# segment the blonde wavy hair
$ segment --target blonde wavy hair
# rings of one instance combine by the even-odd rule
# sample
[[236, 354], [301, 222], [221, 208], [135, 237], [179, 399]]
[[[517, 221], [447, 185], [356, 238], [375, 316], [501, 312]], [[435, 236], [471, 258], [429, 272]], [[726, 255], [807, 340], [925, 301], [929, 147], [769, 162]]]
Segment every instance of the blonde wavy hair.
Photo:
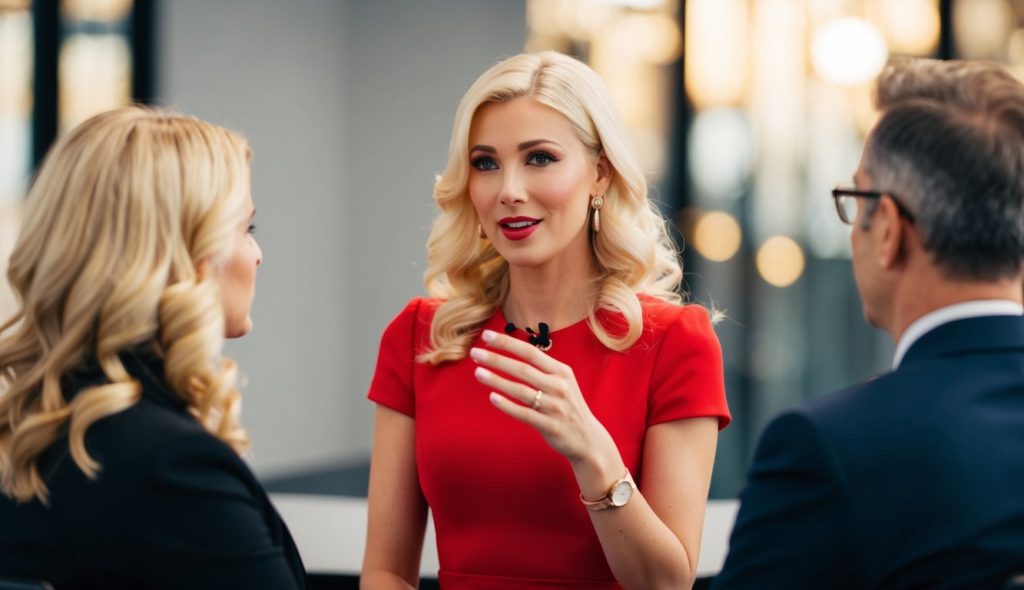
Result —
[[[625, 127], [601, 78], [586, 65], [566, 55], [550, 51], [536, 54], [521, 54], [496, 64], [479, 77], [462, 98], [455, 117], [447, 166], [435, 185], [434, 198], [440, 210], [428, 240], [428, 268], [424, 276], [428, 294], [443, 300], [433, 317], [430, 336], [431, 348], [418, 358], [432, 364], [464, 358], [479, 329], [505, 300], [509, 286], [509, 266], [488, 240], [479, 237], [479, 220], [468, 196], [470, 130], [475, 113], [484, 104], [529, 97], [560, 112], [571, 124], [577, 137], [594, 156], [604, 153], [612, 169], [610, 187], [604, 196], [600, 232], [590, 234], [598, 277], [598, 298], [586, 321], [597, 338], [612, 350], [625, 350], [638, 340], [643, 328], [639, 292], [677, 304], [683, 301], [678, 291], [682, 280], [681, 262], [667, 232], [666, 222], [648, 198], [646, 180], [636, 158]], [[596, 313], [603, 309], [621, 314], [627, 325], [614, 334], [599, 322]]]
[[[223, 306], [216, 283], [208, 271], [230, 255], [234, 232], [242, 215], [251, 154], [247, 141], [233, 132], [195, 118], [137, 106], [107, 111], [80, 124], [51, 149], [29, 190], [20, 234], [9, 262], [8, 278], [21, 308], [0, 327], [0, 490], [16, 500], [47, 502], [47, 488], [36, 463], [42, 453], [66, 433], [72, 459], [87, 476], [96, 477], [100, 467], [85, 448], [85, 431], [98, 420], [129, 408], [141, 398], [141, 386], [127, 371], [118, 353], [146, 346], [162, 354], [166, 381], [202, 425], [241, 454], [248, 446], [248, 436], [238, 422], [240, 398], [236, 385], [236, 364], [221, 355], [225, 335]], [[61, 386], [62, 377], [87, 362], [97, 362], [109, 383], [82, 389], [69, 403]]]

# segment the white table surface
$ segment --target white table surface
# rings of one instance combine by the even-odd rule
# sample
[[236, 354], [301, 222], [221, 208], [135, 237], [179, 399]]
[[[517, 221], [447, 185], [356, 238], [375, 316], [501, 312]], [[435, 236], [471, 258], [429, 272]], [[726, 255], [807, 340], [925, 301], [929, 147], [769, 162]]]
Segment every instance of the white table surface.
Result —
[[[366, 536], [367, 502], [365, 498], [290, 494], [272, 494], [271, 498], [294, 537], [307, 571], [311, 573], [358, 575], [364, 553]], [[726, 556], [729, 536], [738, 508], [737, 500], [711, 500], [706, 511], [697, 577], [711, 576], [719, 572]], [[439, 568], [435, 536], [432, 522], [428, 520], [421, 563], [421, 576], [436, 577]]]

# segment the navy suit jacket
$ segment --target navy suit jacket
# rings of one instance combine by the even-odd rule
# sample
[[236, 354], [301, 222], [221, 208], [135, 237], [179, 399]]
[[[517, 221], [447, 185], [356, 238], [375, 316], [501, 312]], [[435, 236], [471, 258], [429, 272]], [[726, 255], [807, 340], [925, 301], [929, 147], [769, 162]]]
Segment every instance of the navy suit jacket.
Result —
[[761, 436], [749, 474], [724, 567], [713, 586], [716, 590], [791, 588], [1001, 588], [1013, 571], [1024, 571], [1024, 317], [992, 316], [951, 322], [937, 327], [912, 345], [898, 369], [828, 397], [816, 399], [775, 419]]
[[[125, 368], [142, 384], [142, 399], [131, 408], [96, 422], [86, 433], [86, 448], [102, 466], [96, 480], [89, 480], [70, 458], [66, 437], [57, 441], [42, 458], [42, 472], [49, 490], [49, 508], [36, 501], [17, 503], [0, 493], [0, 576], [44, 579], [58, 589], [225, 589], [293, 589], [306, 587], [304, 568], [291, 536], [251, 471], [233, 450], [200, 426], [162, 379], [162, 366], [157, 358], [124, 353]], [[71, 396], [84, 386], [105, 381], [95, 364], [67, 380]]]

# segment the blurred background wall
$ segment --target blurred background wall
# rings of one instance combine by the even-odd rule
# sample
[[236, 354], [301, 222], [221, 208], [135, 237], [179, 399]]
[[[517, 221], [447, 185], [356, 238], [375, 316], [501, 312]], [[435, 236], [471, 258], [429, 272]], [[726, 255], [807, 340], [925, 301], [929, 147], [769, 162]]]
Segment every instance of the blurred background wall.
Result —
[[347, 5], [336, 2], [282, 2], [270, 0], [190, 0], [159, 3], [157, 20], [157, 103], [239, 130], [249, 139], [253, 150], [253, 197], [257, 209], [256, 236], [264, 252], [253, 315], [255, 329], [248, 337], [228, 342], [228, 353], [237, 359], [248, 381], [244, 389], [243, 420], [253, 438], [253, 464], [263, 474], [324, 462], [347, 451], [345, 433], [349, 403], [343, 393], [350, 370], [344, 311], [354, 304], [349, 288], [352, 277], [345, 264], [351, 244], [349, 187], [352, 176], [346, 161], [354, 145], [348, 139], [351, 86], [346, 50]]
[[[889, 364], [891, 342], [863, 324], [848, 261], [848, 230], [837, 221], [828, 189], [851, 179], [866, 131], [874, 120], [869, 83], [887, 61], [907, 56], [994, 59], [1019, 73], [1024, 66], [1024, 0], [373, 0], [0, 0], [0, 270], [4, 266], [16, 233], [18, 212], [31, 172], [53, 139], [92, 113], [134, 100], [168, 106], [236, 129], [248, 137], [254, 150], [253, 187], [257, 210], [257, 236], [266, 257], [258, 281], [253, 334], [228, 346], [246, 374], [244, 420], [255, 441], [252, 464], [265, 480], [350, 465], [364, 470], [372, 433], [372, 408], [364, 398], [374, 366], [380, 332], [410, 297], [421, 294], [426, 239], [433, 214], [430, 186], [446, 161], [448, 136], [457, 101], [475, 77], [496, 60], [523, 50], [555, 49], [581, 57], [602, 74], [629, 126], [658, 202], [682, 246], [692, 298], [727, 312], [718, 329], [725, 353], [727, 389], [736, 422], [722, 434], [711, 495], [724, 498], [738, 492], [749, 453], [763, 424], [779, 410], [882, 370]], [[16, 303], [0, 280], [0, 315], [7, 317]]]
[[322, 464], [364, 460], [371, 445], [373, 407], [364, 398], [372, 375], [380, 332], [410, 297], [420, 294], [427, 232], [433, 213], [431, 184], [446, 162], [448, 139], [456, 103], [477, 74], [499, 58], [522, 50], [525, 18], [522, 3], [503, 0], [375, 1], [177, 0], [160, 3], [156, 31], [159, 57], [157, 102], [239, 129], [251, 140], [254, 149], [253, 182], [257, 210], [257, 236], [266, 257], [259, 276], [252, 334], [228, 346], [250, 378], [245, 391], [245, 423], [255, 440], [253, 462], [261, 475], [287, 474]]

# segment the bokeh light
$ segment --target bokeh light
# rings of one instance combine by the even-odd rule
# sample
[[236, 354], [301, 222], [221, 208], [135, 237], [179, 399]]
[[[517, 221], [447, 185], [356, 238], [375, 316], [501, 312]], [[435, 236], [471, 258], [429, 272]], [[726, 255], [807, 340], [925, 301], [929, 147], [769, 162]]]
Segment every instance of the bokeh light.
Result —
[[983, 59], [1000, 60], [1005, 57], [1007, 43], [1014, 27], [1015, 15], [1011, 6], [1004, 0], [972, 0], [968, 2], [954, 2], [953, 27], [959, 57], [966, 59]]
[[887, 39], [890, 51], [895, 54], [918, 55], [930, 55], [936, 50], [940, 35], [940, 17], [936, 0], [876, 0], [866, 6], [869, 20], [879, 26]]
[[691, 0], [686, 3], [685, 25], [686, 29], [684, 58], [686, 75], [685, 86], [688, 95], [698, 109], [719, 106], [726, 106], [738, 104], [746, 87], [747, 67], [747, 52], [748, 8], [746, 0]]
[[802, 275], [805, 265], [804, 253], [800, 246], [791, 238], [784, 236], [775, 236], [765, 241], [758, 250], [756, 257], [756, 266], [759, 273], [765, 281], [774, 286], [782, 288], [790, 286]]
[[882, 33], [872, 24], [860, 19], [844, 17], [831, 20], [817, 31], [814, 36], [812, 50], [812, 59], [815, 70], [823, 79], [840, 85], [857, 85], [871, 80], [881, 71], [888, 59], [888, 48]]
[[726, 108], [717, 108], [700, 112], [695, 118], [690, 131], [688, 155], [689, 165], [699, 200], [728, 204], [738, 198], [749, 181], [753, 160], [752, 131], [747, 117], [741, 110]]
[[739, 224], [733, 216], [721, 211], [713, 211], [700, 215], [694, 227], [692, 240], [695, 248], [704, 258], [712, 261], [723, 262], [732, 258], [738, 252], [742, 239], [742, 232]]

